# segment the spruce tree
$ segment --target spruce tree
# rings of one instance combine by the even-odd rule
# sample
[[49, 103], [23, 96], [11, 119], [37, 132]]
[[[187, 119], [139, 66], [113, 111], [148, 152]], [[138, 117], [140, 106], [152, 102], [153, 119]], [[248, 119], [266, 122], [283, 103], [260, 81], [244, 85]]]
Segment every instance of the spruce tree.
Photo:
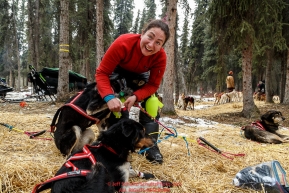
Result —
[[[254, 48], [259, 48], [263, 49], [270, 45], [270, 44], [279, 49], [284, 49], [284, 42], [282, 37], [280, 37], [280, 19], [279, 14], [282, 10], [282, 4], [280, 1], [270, 0], [265, 0], [261, 1], [255, 0], [213, 0], [209, 8], [210, 18], [210, 22], [218, 39], [219, 49], [220, 56], [234, 48], [238, 49], [242, 55], [243, 97], [244, 95], [243, 104], [243, 109], [242, 113], [244, 117], [259, 117], [259, 112], [253, 100], [252, 85], [252, 64]], [[270, 38], [267, 44], [263, 42]], [[274, 45], [270, 43], [275, 42]]]
[[133, 15], [133, 8], [134, 8], [133, 4], [133, 0], [116, 0], [115, 3], [115, 13], [114, 11], [115, 17], [114, 15], [115, 29], [114, 38], [116, 39], [119, 35], [127, 33], [129, 33], [129, 31], [132, 25]]
[[141, 34], [144, 26], [145, 24], [146, 12], [145, 7], [142, 12], [142, 16], [140, 20], [138, 32]]
[[140, 13], [140, 9], [139, 11], [138, 9], [137, 14], [134, 25], [132, 28], [131, 32], [134, 33], [138, 33], [139, 31], [139, 27]]
[[145, 3], [146, 12], [147, 14], [145, 20], [147, 22], [151, 21], [151, 20], [156, 18], [156, 7], [155, 0], [145, 0], [144, 4]]

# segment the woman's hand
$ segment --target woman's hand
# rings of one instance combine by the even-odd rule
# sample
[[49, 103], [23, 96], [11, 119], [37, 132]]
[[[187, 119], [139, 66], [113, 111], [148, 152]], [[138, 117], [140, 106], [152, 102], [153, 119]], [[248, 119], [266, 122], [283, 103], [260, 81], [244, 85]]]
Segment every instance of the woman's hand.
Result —
[[127, 99], [124, 103], [124, 105], [128, 110], [129, 112], [131, 108], [135, 103], [137, 99], [138, 98], [134, 95], [132, 96], [131, 96], [128, 98]]
[[114, 98], [112, 99], [107, 102], [108, 108], [111, 110], [109, 111], [116, 112], [120, 112], [121, 110], [122, 105], [120, 100], [116, 98]]

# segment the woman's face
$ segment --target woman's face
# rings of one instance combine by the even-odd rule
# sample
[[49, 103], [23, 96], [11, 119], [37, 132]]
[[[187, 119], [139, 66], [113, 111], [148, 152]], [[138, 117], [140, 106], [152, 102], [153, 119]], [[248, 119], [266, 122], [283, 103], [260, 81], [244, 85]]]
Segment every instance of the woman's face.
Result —
[[152, 28], [150, 29], [144, 33], [142, 33], [141, 38], [140, 45], [141, 51], [144, 56], [147, 56], [152, 55], [158, 52], [162, 47], [165, 41], [165, 33], [159, 28]]

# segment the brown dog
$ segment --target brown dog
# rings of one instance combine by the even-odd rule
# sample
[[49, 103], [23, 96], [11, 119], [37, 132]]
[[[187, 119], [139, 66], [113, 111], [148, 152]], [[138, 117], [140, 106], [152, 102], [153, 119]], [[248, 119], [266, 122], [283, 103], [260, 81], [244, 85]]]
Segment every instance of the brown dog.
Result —
[[263, 143], [271, 143], [278, 144], [286, 142], [289, 142], [289, 136], [279, 134], [277, 131], [279, 126], [285, 119], [280, 111], [270, 110], [263, 115], [261, 116], [261, 120], [254, 122], [249, 126], [241, 127], [244, 132], [244, 136], [248, 139]]
[[261, 94], [259, 98], [260, 101], [266, 101], [266, 95], [265, 94]]
[[215, 93], [214, 96], [215, 100], [214, 105], [216, 105], [220, 104], [220, 102], [221, 96], [225, 93], [222, 92], [220, 93]]
[[188, 107], [193, 110], [194, 110], [194, 98], [190, 96], [185, 96], [183, 93], [182, 98], [183, 102], [184, 106], [183, 105], [183, 110], [187, 110], [187, 106]]

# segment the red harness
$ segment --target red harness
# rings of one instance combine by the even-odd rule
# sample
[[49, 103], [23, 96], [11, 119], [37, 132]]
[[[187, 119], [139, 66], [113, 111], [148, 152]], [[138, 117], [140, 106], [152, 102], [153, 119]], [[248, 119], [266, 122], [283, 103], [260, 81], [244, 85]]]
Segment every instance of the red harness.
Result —
[[266, 131], [266, 130], [263, 125], [262, 125], [260, 121], [254, 121], [256, 122], [252, 122], [251, 125], [252, 126], [253, 126], [259, 129], [259, 130], [263, 130]]
[[82, 92], [78, 92], [78, 95], [69, 103], [65, 104], [57, 110], [56, 114], [55, 114], [51, 124], [51, 132], [53, 133], [55, 130], [56, 125], [56, 121], [59, 115], [59, 114], [64, 106], [66, 106], [70, 107], [83, 116], [92, 121], [92, 124], [96, 124], [100, 122], [101, 121], [97, 118], [95, 118], [93, 117], [88, 115], [85, 110], [82, 109], [74, 104], [75, 101], [80, 97], [83, 92], [82, 90]]
[[113, 153], [117, 155], [117, 154], [111, 147], [107, 146], [104, 144], [100, 143], [99, 145], [93, 146], [85, 145], [83, 148], [83, 152], [75, 154], [67, 159], [67, 160], [63, 165], [68, 168], [71, 168], [72, 171], [60, 174], [51, 178], [44, 182], [38, 184], [33, 188], [32, 193], [37, 193], [47, 189], [51, 187], [51, 183], [59, 180], [74, 177], [86, 177], [90, 172], [91, 174], [91, 170], [85, 170], [79, 169], [70, 161], [75, 160], [88, 159], [91, 161], [92, 165], [95, 165], [97, 162], [95, 158], [91, 152], [88, 147], [93, 148], [99, 148], [103, 146], [104, 147]]

